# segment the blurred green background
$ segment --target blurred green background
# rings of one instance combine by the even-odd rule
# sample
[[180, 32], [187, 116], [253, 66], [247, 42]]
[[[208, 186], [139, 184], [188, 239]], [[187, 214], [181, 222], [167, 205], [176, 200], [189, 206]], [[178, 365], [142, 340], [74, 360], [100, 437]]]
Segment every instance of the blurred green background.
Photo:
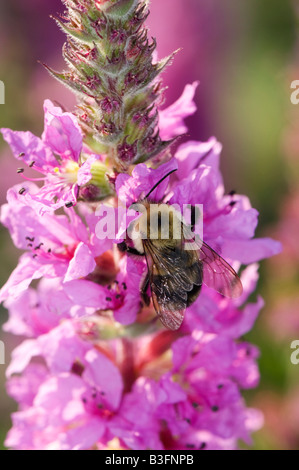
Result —
[[[252, 203], [260, 212], [260, 222], [257, 234], [281, 238], [285, 246], [285, 252], [274, 260], [262, 263], [259, 291], [267, 303], [254, 329], [247, 339], [258, 345], [261, 351], [260, 365], [261, 383], [259, 389], [245, 393], [248, 403], [261, 408], [265, 414], [265, 428], [254, 436], [254, 446], [258, 449], [299, 449], [299, 367], [290, 363], [290, 342], [299, 338], [299, 317], [297, 292], [299, 284], [298, 253], [294, 248], [299, 220], [299, 215], [296, 211], [296, 188], [298, 172], [299, 142], [296, 138], [299, 125], [299, 106], [290, 104], [291, 82], [299, 78], [298, 31], [298, 11], [291, 0], [176, 0], [152, 0], [152, 14], [148, 23], [152, 34], [157, 38], [159, 57], [168, 54], [173, 50], [182, 47], [171, 68], [164, 74], [164, 81], [169, 88], [166, 97], [167, 105], [179, 97], [185, 84], [198, 79], [201, 83], [196, 96], [198, 111], [196, 115], [188, 119], [191, 139], [205, 140], [214, 134], [224, 146], [222, 164], [226, 187], [248, 195]], [[60, 51], [65, 38], [48, 15], [63, 11], [60, 0], [11, 0], [0, 4], [0, 78], [5, 84], [5, 105], [0, 105], [0, 126], [21, 130], [29, 130], [40, 135], [43, 127], [42, 101], [48, 97], [70, 110], [74, 105], [74, 97], [48, 75], [37, 61], [40, 60], [59, 70], [64, 67]], [[8, 187], [19, 180], [15, 172], [17, 165], [4, 142], [0, 139], [0, 199], [3, 204]], [[0, 227], [0, 282], [2, 286], [16, 263], [19, 255], [13, 247], [6, 230]], [[10, 426], [10, 414], [15, 408], [15, 404], [5, 393], [5, 366], [0, 366], [0, 445]], [[6, 363], [9, 363], [11, 350], [19, 340], [0, 332], [0, 337], [6, 344]], [[1, 307], [0, 324], [6, 321], [6, 310]]]

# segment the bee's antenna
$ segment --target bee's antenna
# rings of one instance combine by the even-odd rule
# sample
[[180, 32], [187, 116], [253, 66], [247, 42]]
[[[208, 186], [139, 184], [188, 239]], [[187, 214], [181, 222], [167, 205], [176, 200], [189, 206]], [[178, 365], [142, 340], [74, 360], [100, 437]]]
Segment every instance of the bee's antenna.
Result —
[[178, 170], [176, 169], [175, 169], [171, 171], [165, 175], [162, 179], [158, 181], [150, 191], [145, 197], [146, 200], [152, 192], [160, 185], [160, 183], [174, 172]]

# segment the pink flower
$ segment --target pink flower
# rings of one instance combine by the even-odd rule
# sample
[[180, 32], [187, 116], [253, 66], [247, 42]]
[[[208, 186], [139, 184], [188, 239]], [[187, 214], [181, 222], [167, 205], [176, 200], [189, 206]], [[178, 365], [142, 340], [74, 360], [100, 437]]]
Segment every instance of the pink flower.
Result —
[[[9, 382], [9, 390], [16, 399], [22, 402], [22, 410], [14, 414], [13, 419], [15, 426], [8, 435], [7, 442], [8, 446], [21, 449], [58, 449], [62, 450], [71, 449], [89, 449], [102, 438], [110, 421], [110, 417], [120, 404], [122, 389], [122, 379], [119, 371], [107, 357], [94, 349], [77, 335], [75, 324], [65, 321], [59, 326], [36, 340], [28, 340], [14, 351], [12, 363], [7, 371], [8, 375], [24, 372], [22, 378], [12, 377]], [[47, 367], [30, 364], [30, 360], [35, 356], [41, 356], [45, 359]], [[18, 430], [18, 425], [22, 422], [22, 430]], [[29, 391], [29, 382], [32, 387]]]
[[[55, 216], [47, 213], [42, 216], [38, 217], [30, 205], [28, 200], [19, 194], [18, 186], [8, 191], [8, 203], [2, 207], [1, 221], [9, 230], [15, 245], [20, 249], [29, 251], [20, 257], [19, 263], [7, 282], [0, 291], [0, 300], [10, 298], [8, 305], [13, 307], [12, 299], [16, 298], [26, 290], [33, 279], [38, 279], [43, 276], [47, 278], [60, 278], [62, 288], [60, 300], [67, 299], [78, 307], [71, 309], [81, 316], [86, 308], [108, 310], [114, 311], [115, 319], [124, 324], [133, 323], [141, 306], [139, 295], [139, 287], [145, 264], [134, 263], [132, 259], [122, 258], [118, 269], [115, 264], [113, 255], [106, 251], [112, 249], [112, 240], [99, 241], [94, 234], [97, 219], [93, 214], [85, 213], [89, 226], [89, 231], [72, 208], [67, 210], [67, 215]], [[32, 182], [27, 184], [32, 193], [37, 189]], [[103, 257], [107, 259], [102, 268]], [[15, 223], [19, 219], [23, 223]]]
[[[80, 124], [75, 116], [46, 101], [44, 129], [41, 139], [28, 132], [1, 131], [16, 157], [42, 174], [42, 187], [35, 185], [20, 167], [18, 173], [27, 181], [8, 190], [7, 203], [1, 209], [1, 222], [9, 231], [16, 247], [24, 251], [16, 268], [0, 292], [0, 299], [9, 310], [9, 318], [3, 329], [26, 338], [13, 350], [11, 362], [6, 371], [8, 391], [20, 405], [12, 417], [13, 424], [5, 443], [11, 449], [42, 450], [136, 449], [173, 450], [236, 449], [240, 440], [250, 443], [250, 434], [262, 426], [262, 417], [258, 411], [247, 408], [240, 391], [258, 386], [259, 378], [257, 363], [259, 349], [240, 338], [252, 328], [264, 303], [261, 297], [248, 301], [257, 286], [259, 260], [280, 252], [280, 244], [268, 238], [254, 238], [259, 215], [245, 196], [226, 192], [219, 166], [221, 146], [214, 137], [207, 142], [192, 141], [180, 146], [173, 157], [164, 139], [174, 139], [187, 131], [184, 120], [195, 112], [194, 96], [198, 83], [187, 85], [180, 99], [167, 109], [156, 111], [162, 96], [158, 74], [171, 59], [151, 63], [155, 42], [149, 43], [143, 25], [148, 13], [141, 2], [122, 2], [97, 1], [97, 10], [89, 0], [76, 9], [73, 2], [65, 2], [69, 10], [65, 25], [82, 41], [69, 40], [63, 54], [72, 69], [61, 74], [54, 74], [80, 94]], [[145, 257], [124, 253], [117, 244], [126, 238], [126, 232], [131, 220], [140, 216], [129, 207], [149, 195], [150, 201], [203, 206], [203, 239], [238, 270], [245, 265], [241, 272], [243, 292], [238, 298], [228, 299], [204, 285], [198, 298], [187, 310], [181, 328], [176, 331], [165, 330], [159, 322], [153, 305], [142, 301], [140, 288], [148, 269]], [[116, 208], [117, 224], [107, 222], [107, 238], [100, 236], [99, 224], [103, 208]], [[93, 137], [106, 156], [93, 154], [83, 141]], [[117, 19], [118, 31], [110, 31], [106, 22]], [[109, 197], [107, 204], [96, 207], [95, 202]], [[100, 59], [103, 51], [110, 51], [104, 60]], [[107, 167], [115, 172], [107, 178]]]
[[163, 140], [168, 140], [172, 138], [186, 133], [188, 129], [184, 123], [184, 119], [190, 116], [196, 112], [196, 106], [193, 100], [197, 88], [200, 82], [195, 82], [191, 85], [186, 85], [183, 93], [179, 99], [174, 103], [170, 106], [163, 110], [159, 110], [159, 125], [160, 135]]
[[[6, 445], [15, 449], [78, 449], [107, 448], [111, 440], [117, 438], [121, 447], [127, 449], [183, 450], [194, 449], [216, 449], [237, 448], [238, 438], [249, 442], [249, 433], [259, 428], [262, 422], [260, 414], [254, 410], [246, 410], [238, 387], [248, 388], [256, 385], [258, 377], [254, 351], [249, 361], [248, 350], [253, 348], [245, 343], [237, 344], [231, 339], [194, 330], [193, 334], [176, 340], [173, 332], [168, 332], [168, 340], [164, 334], [166, 350], [172, 345], [172, 362], [167, 373], [160, 366], [162, 348], [157, 354], [158, 362], [155, 368], [156, 380], [148, 376], [153, 358], [147, 354], [142, 364], [139, 360], [142, 350], [158, 344], [156, 334], [138, 339], [135, 343], [135, 355], [130, 355], [130, 349], [135, 342], [116, 339], [104, 342], [87, 331], [91, 328], [101, 334], [102, 329], [91, 327], [89, 320], [77, 321], [66, 320], [45, 334], [25, 342], [14, 351], [12, 361], [7, 371], [9, 392], [21, 403], [21, 409], [13, 415], [13, 427], [8, 436]], [[32, 361], [36, 357], [42, 357], [46, 365], [35, 365]], [[105, 325], [99, 320], [94, 319], [94, 325]], [[15, 375], [22, 373], [21, 378]]]
[[220, 297], [218, 293], [204, 286], [200, 296], [194, 304], [190, 306], [184, 320], [183, 327], [187, 332], [192, 332], [195, 327], [206, 332], [221, 334], [228, 337], [237, 339], [251, 330], [264, 303], [263, 299], [260, 296], [256, 302], [247, 304], [241, 309], [250, 296], [255, 290], [258, 278], [258, 265], [250, 265], [242, 272], [241, 279], [243, 287], [243, 293], [241, 297], [233, 300], [226, 298]]
[[[87, 279], [74, 280], [70, 282], [65, 283], [64, 289], [69, 298], [76, 304], [83, 306], [101, 310], [109, 310], [113, 311], [115, 320], [125, 325], [135, 323], [137, 314], [142, 308], [139, 288], [145, 267], [144, 263], [136, 263], [131, 258], [123, 257], [119, 264], [119, 271], [113, 279], [110, 284], [102, 284], [97, 282], [97, 271]], [[112, 264], [112, 268], [116, 265]], [[107, 272], [108, 277], [110, 272]]]
[[[149, 192], [158, 181], [168, 174], [171, 171], [177, 169], [177, 163], [175, 159], [171, 159], [170, 161], [162, 165], [157, 169], [148, 168], [145, 164], [139, 164], [133, 169], [131, 177], [127, 174], [121, 174], [117, 177], [115, 186], [119, 200], [128, 207], [133, 203], [137, 202], [141, 196]], [[153, 192], [150, 199], [158, 201], [162, 200], [169, 184], [169, 178], [166, 178]]]
[[[4, 300], [9, 296], [16, 297], [29, 286], [33, 279], [38, 279], [44, 276], [49, 278], [58, 277], [63, 277], [65, 282], [85, 276], [92, 272], [96, 265], [94, 258], [102, 252], [94, 253], [94, 248], [90, 242], [87, 228], [73, 210], [68, 210], [68, 216], [60, 215], [46, 214], [42, 217], [37, 216], [28, 199], [24, 199], [19, 193], [18, 186], [8, 190], [8, 203], [2, 207], [1, 216], [1, 221], [9, 230], [15, 245], [20, 249], [28, 251], [23, 254], [17, 267], [13, 272], [7, 282], [0, 291], [0, 299]], [[28, 188], [34, 193], [38, 188], [32, 183], [27, 183]], [[103, 244], [103, 251], [107, 250], [107, 244]]]
[[29, 190], [22, 192], [39, 214], [50, 212], [66, 205], [70, 206], [76, 204], [80, 186], [86, 185], [92, 177], [91, 172], [91, 165], [101, 157], [92, 155], [83, 145], [82, 132], [75, 117], [72, 113], [63, 112], [60, 107], [56, 107], [47, 99], [44, 104], [45, 117], [44, 122], [44, 131], [41, 138], [37, 137], [30, 132], [14, 131], [7, 129], [1, 129], [4, 138], [10, 146], [15, 157], [45, 176], [36, 180], [44, 181], [43, 187], [33, 193]]
[[178, 179], [172, 186], [172, 197], [168, 202], [180, 204], [203, 204], [204, 241], [226, 259], [239, 261], [243, 264], [253, 263], [267, 257], [273, 256], [281, 251], [281, 244], [270, 239], [253, 239], [258, 220], [258, 212], [252, 208], [247, 197], [235, 194], [225, 194], [223, 182], [219, 167], [221, 146], [214, 138], [206, 143], [188, 143], [181, 146], [175, 156], [179, 162]]
[[[35, 397], [29, 401], [28, 396], [26, 407], [13, 415], [14, 426], [7, 437], [6, 446], [22, 449], [57, 450], [76, 450], [92, 448], [104, 435], [108, 425], [110, 416], [119, 404], [122, 391], [122, 380], [117, 368], [102, 354], [92, 349], [86, 352], [81, 374], [69, 372], [59, 372], [45, 375], [44, 381], [40, 384], [36, 379]], [[28, 367], [23, 375], [22, 392], [16, 391], [15, 379], [10, 386], [16, 398], [24, 397], [24, 388], [27, 378], [27, 374], [33, 370]], [[19, 430], [19, 423], [23, 424]]]
[[[255, 387], [260, 379], [257, 364], [258, 350], [249, 343], [235, 341], [251, 329], [263, 304], [261, 297], [254, 303], [245, 303], [256, 287], [259, 266], [251, 264], [242, 272], [243, 294], [239, 299], [226, 299], [204, 285], [198, 300], [187, 311], [180, 333], [155, 330], [151, 333], [134, 339], [119, 339], [127, 332], [126, 326], [138, 321], [141, 331], [145, 331], [148, 320], [155, 316], [152, 307], [142, 309], [139, 287], [146, 268], [144, 259], [120, 254], [112, 250], [112, 240], [98, 240], [96, 234], [98, 217], [86, 206], [79, 207], [79, 215], [69, 208], [66, 216], [50, 213], [38, 216], [29, 199], [19, 194], [17, 186], [8, 192], [8, 204], [2, 208], [2, 222], [8, 227], [17, 248], [30, 250], [22, 256], [20, 264], [0, 293], [11, 313], [5, 330], [30, 337], [13, 352], [12, 361], [8, 369], [10, 393], [20, 402], [20, 409], [13, 417], [13, 426], [5, 444], [16, 449], [73, 449], [108, 448], [112, 439], [117, 439], [120, 447], [127, 449], [236, 449], [238, 440], [250, 441], [250, 433], [261, 426], [263, 420], [258, 412], [245, 407], [240, 390]], [[225, 194], [219, 167], [220, 145], [213, 139], [204, 144], [194, 142], [180, 147], [175, 157], [157, 169], [151, 169], [143, 164], [137, 165], [131, 175], [119, 175], [116, 181], [116, 190], [120, 201], [127, 207], [148, 193], [158, 181], [174, 169], [179, 170], [163, 181], [151, 195], [152, 200], [204, 205], [204, 237], [218, 252], [225, 253], [238, 267], [241, 263], [256, 261], [279, 251], [281, 245], [271, 240], [253, 240], [258, 215], [244, 196]], [[44, 277], [36, 291], [28, 288], [31, 280]], [[34, 358], [43, 358], [46, 367], [35, 368]], [[122, 221], [119, 234], [126, 230], [128, 222]], [[237, 247], [241, 240], [244, 248], [241, 255]], [[30, 195], [38, 190], [30, 182]], [[35, 389], [28, 390], [29, 380]], [[121, 325], [114, 324], [112, 315]]]
[[17, 335], [25, 336], [34, 338], [49, 332], [54, 328], [60, 324], [63, 319], [76, 318], [92, 315], [97, 309], [75, 304], [67, 294], [63, 284], [63, 279], [59, 278], [48, 279], [44, 277], [39, 283], [37, 289], [28, 288], [20, 294], [17, 298], [9, 297], [4, 304], [10, 313], [9, 318], [3, 327], [4, 331]]
[[[119, 175], [116, 181], [116, 189], [119, 199], [128, 207], [134, 202], [145, 196], [159, 180], [172, 170], [179, 168], [171, 177], [171, 182], [169, 186], [169, 178], [163, 181], [151, 195], [151, 199], [158, 202], [165, 201], [171, 204], [178, 204], [183, 211], [183, 204], [203, 204], [204, 241], [210, 245], [214, 250], [226, 259], [244, 264], [252, 263], [281, 252], [281, 244], [270, 239], [253, 239], [258, 220], [258, 212], [252, 208], [247, 197], [235, 194], [225, 194], [223, 182], [219, 167], [221, 146], [214, 138], [206, 143], [194, 142], [185, 144], [180, 147], [172, 160], [155, 170], [149, 169], [143, 164], [137, 165], [130, 176], [126, 175]], [[121, 225], [119, 235], [126, 229], [132, 219], [128, 212], [127, 223]]]

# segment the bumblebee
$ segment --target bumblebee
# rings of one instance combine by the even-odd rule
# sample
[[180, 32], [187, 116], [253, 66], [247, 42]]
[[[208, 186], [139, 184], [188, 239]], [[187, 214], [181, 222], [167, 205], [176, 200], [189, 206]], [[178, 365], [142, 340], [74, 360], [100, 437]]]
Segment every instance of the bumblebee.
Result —
[[[130, 226], [128, 230], [133, 246], [131, 248], [126, 241], [119, 245], [120, 250], [136, 255], [145, 256], [147, 264], [147, 270], [146, 275], [140, 287], [141, 296], [148, 306], [151, 298], [146, 294], [150, 285], [152, 302], [158, 316], [165, 327], [171, 330], [179, 329], [183, 321], [186, 308], [192, 304], [198, 297], [203, 283], [225, 296], [233, 298], [241, 295], [243, 290], [241, 281], [234, 269], [219, 255], [210, 247], [201, 240], [197, 240], [191, 227], [187, 226], [180, 213], [167, 204], [157, 204], [151, 201], [149, 196], [163, 180], [173, 172], [170, 172], [159, 181], [151, 190], [144, 199], [140, 200], [131, 207], [142, 214]], [[153, 219], [157, 222], [153, 229]]]

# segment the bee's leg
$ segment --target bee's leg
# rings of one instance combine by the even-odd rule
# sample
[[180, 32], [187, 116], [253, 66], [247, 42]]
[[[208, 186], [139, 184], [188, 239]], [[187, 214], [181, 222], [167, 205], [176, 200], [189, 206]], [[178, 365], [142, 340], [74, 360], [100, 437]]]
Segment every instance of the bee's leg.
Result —
[[150, 302], [150, 298], [147, 293], [147, 292], [149, 285], [149, 275], [148, 270], [141, 284], [140, 289], [140, 293], [143, 300], [146, 306], [149, 306]]
[[139, 256], [144, 256], [144, 254], [139, 252], [139, 251], [134, 248], [130, 247], [129, 247], [124, 241], [116, 245], [118, 246], [119, 251], [123, 252], [127, 252], [127, 253]]

